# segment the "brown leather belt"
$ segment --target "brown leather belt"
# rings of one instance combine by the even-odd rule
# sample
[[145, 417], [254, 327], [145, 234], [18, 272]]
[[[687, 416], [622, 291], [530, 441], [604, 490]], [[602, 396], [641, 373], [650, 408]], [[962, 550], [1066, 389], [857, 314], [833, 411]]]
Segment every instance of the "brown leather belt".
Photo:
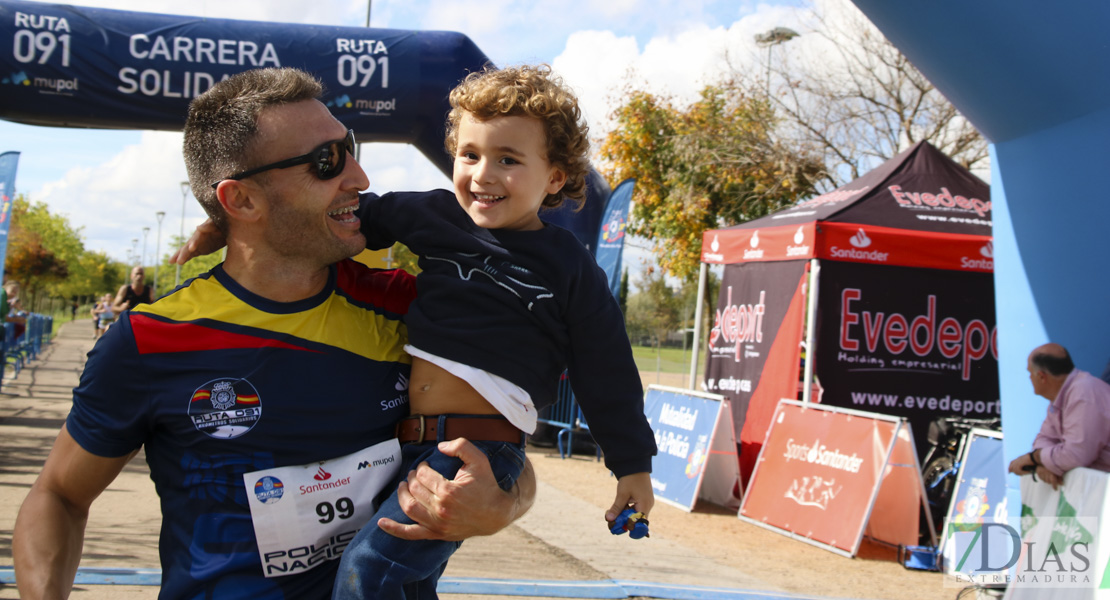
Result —
[[[396, 436], [401, 443], [422, 443], [426, 441], [445, 441], [462, 438], [473, 441], [490, 441], [523, 444], [525, 434], [503, 417], [498, 415], [415, 415], [402, 419], [396, 426]], [[444, 432], [438, 431], [442, 420]]]

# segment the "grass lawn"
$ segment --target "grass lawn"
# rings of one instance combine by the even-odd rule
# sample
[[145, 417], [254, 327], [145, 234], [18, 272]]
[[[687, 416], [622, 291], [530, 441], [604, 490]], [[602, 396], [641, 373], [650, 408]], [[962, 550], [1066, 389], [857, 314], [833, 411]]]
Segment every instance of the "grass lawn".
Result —
[[[688, 348], [685, 352], [680, 348], [662, 348], [657, 351], [654, 347], [632, 346], [635, 361], [639, 370], [643, 371], [671, 373], [689, 373], [691, 354]], [[705, 370], [705, 350], [703, 349], [698, 366], [699, 372]]]

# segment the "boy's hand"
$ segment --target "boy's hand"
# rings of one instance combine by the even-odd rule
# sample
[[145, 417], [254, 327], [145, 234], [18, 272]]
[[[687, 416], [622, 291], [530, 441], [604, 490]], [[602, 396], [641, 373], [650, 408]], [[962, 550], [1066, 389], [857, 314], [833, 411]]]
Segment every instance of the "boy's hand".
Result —
[[651, 485], [650, 474], [646, 472], [625, 475], [618, 480], [617, 493], [613, 504], [605, 515], [606, 522], [613, 523], [622, 511], [630, 505], [637, 511], [647, 517], [654, 505], [654, 496]]
[[169, 259], [171, 264], [184, 264], [192, 258], [209, 254], [223, 248], [226, 244], [226, 238], [212, 222], [211, 219], [207, 219], [197, 227], [191, 236]]

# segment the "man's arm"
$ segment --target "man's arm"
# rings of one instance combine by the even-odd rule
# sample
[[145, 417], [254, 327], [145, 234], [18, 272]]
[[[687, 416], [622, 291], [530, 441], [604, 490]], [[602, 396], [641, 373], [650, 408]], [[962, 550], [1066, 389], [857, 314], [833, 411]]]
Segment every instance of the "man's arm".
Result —
[[1103, 436], [1110, 426], [1110, 420], [1093, 399], [1084, 396], [1073, 399], [1067, 406], [1062, 417], [1062, 425], [1061, 440], [1056, 444], [1038, 448], [1034, 457], [1038, 463], [1043, 465], [1050, 471], [1061, 476], [1073, 469], [1090, 465], [1097, 457], [1102, 445]]
[[20, 508], [13, 534], [12, 547], [19, 594], [23, 599], [63, 598], [68, 596], [80, 561], [89, 507], [93, 501], [116, 477], [134, 454], [116, 458], [97, 457], [81, 448], [63, 426], [40, 474]]
[[122, 312], [127, 306], [126, 299], [126, 291], [130, 284], [126, 284], [119, 289], [113, 300], [112, 305], [113, 311], [116, 313]]
[[440, 451], [447, 455], [458, 457], [464, 463], [453, 480], [448, 480], [425, 464], [409, 473], [408, 480], [401, 483], [398, 492], [399, 503], [404, 512], [417, 523], [406, 526], [389, 519], [382, 519], [377, 523], [383, 530], [397, 537], [410, 540], [431, 539], [458, 541], [471, 537], [491, 535], [506, 527], [529, 510], [535, 501], [536, 479], [531, 463], [527, 460], [512, 492], [505, 492], [499, 488], [490, 468], [486, 455], [464, 438], [438, 444]]

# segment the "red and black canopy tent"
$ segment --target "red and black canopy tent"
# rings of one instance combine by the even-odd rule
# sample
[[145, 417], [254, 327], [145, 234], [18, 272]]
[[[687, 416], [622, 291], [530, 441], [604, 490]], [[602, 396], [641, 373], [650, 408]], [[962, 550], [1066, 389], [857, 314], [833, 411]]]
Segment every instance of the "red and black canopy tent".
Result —
[[[743, 480], [747, 482], [779, 399], [790, 398], [906, 417], [910, 421], [920, 458], [930, 420], [943, 414], [987, 418], [998, 415], [997, 344], [995, 328], [989, 186], [926, 142], [921, 142], [840, 188], [764, 218], [703, 234], [702, 285], [708, 263], [726, 265], [710, 336], [704, 386], [731, 399]], [[691, 366], [691, 382], [698, 367]]]

